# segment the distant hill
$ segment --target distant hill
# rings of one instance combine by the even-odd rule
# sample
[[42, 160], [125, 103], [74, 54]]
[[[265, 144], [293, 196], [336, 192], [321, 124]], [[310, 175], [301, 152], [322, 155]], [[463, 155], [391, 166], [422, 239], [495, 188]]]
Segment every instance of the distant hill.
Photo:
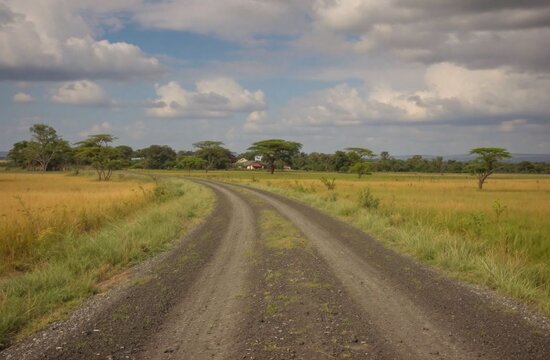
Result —
[[[550, 154], [526, 154], [512, 153], [512, 158], [505, 161], [507, 162], [516, 163], [524, 161], [550, 163]], [[459, 154], [455, 155], [451, 155], [443, 156], [444, 161], [453, 160], [465, 162], [469, 161], [475, 158], [475, 155], [466, 154]], [[405, 160], [410, 158], [415, 155], [401, 155], [393, 157], [397, 159]], [[434, 155], [421, 155], [423, 159], [428, 159], [430, 160], [438, 157]]]
[[8, 151], [0, 151], [0, 160], [8, 158], [7, 157]]

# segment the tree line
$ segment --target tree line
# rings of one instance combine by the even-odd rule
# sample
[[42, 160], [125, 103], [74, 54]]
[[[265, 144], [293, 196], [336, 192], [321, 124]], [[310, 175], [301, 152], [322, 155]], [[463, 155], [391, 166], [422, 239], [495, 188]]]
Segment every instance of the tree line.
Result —
[[177, 151], [166, 145], [153, 145], [140, 149], [134, 149], [126, 145], [113, 146], [116, 138], [109, 134], [90, 135], [87, 139], [71, 145], [59, 135], [53, 127], [43, 124], [35, 124], [30, 128], [31, 138], [14, 144], [7, 156], [11, 166], [27, 169], [44, 171], [73, 169], [77, 171], [84, 166], [95, 168], [100, 180], [108, 180], [114, 170], [123, 168], [209, 170], [234, 168], [237, 160], [242, 159], [253, 161], [256, 155], [262, 155], [262, 164], [271, 172], [289, 165], [294, 170], [356, 173], [358, 177], [375, 172], [476, 173], [486, 177], [495, 172], [518, 173], [550, 173], [550, 164], [525, 161], [517, 163], [504, 163], [498, 161], [511, 157], [508, 152], [501, 148], [475, 148], [470, 152], [478, 157], [472, 161], [445, 160], [441, 157], [427, 159], [417, 154], [407, 159], [396, 159], [385, 150], [376, 155], [372, 150], [358, 147], [351, 147], [331, 153], [301, 152], [302, 144], [280, 139], [273, 139], [256, 142], [250, 146], [246, 152], [239, 154], [233, 152], [221, 142], [208, 140], [194, 143], [192, 150]]

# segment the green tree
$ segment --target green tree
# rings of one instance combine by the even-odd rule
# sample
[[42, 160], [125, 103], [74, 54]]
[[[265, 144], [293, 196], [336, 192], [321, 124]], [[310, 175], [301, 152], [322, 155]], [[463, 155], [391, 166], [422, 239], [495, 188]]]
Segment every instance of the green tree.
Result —
[[368, 162], [364, 161], [359, 161], [354, 163], [353, 163], [349, 169], [350, 173], [356, 173], [358, 174], [358, 178], [360, 178], [365, 174], [372, 172], [372, 164]]
[[196, 155], [205, 160], [206, 162], [206, 171], [216, 168], [226, 168], [227, 166], [232, 160], [234, 158], [231, 153], [228, 149], [222, 146], [224, 142], [216, 141], [202, 141], [193, 144], [194, 147], [197, 148]]
[[176, 153], [170, 146], [164, 145], [152, 145], [147, 148], [140, 150], [141, 155], [144, 157], [145, 167], [151, 169], [160, 169], [169, 168], [173, 166], [176, 159]]
[[377, 155], [371, 150], [366, 148], [354, 147], [349, 147], [345, 149], [352, 164], [348, 171], [353, 173], [357, 173], [359, 178], [364, 174], [372, 172], [374, 168], [374, 164], [370, 161]]
[[366, 148], [354, 147], [349, 147], [345, 149], [348, 153], [349, 158], [354, 162], [356, 162], [359, 160], [370, 160], [376, 156], [376, 154], [371, 150]]
[[479, 148], [475, 148], [470, 151], [470, 154], [474, 154], [478, 157], [467, 166], [470, 172], [476, 175], [478, 179], [478, 189], [482, 190], [485, 181], [497, 168], [498, 162], [499, 160], [512, 157], [511, 155], [506, 149], [497, 147], [481, 147]]
[[30, 129], [32, 136], [32, 140], [29, 142], [28, 147], [29, 156], [31, 157], [33, 162], [37, 163], [41, 171], [46, 171], [51, 160], [59, 153], [63, 150], [64, 146], [63, 140], [58, 136], [56, 131], [53, 127], [43, 124], [34, 124]]
[[288, 141], [280, 139], [270, 139], [253, 143], [248, 149], [258, 155], [263, 155], [263, 161], [267, 163], [271, 174], [273, 174], [275, 169], [275, 162], [278, 160], [284, 163], [286, 162], [290, 162], [292, 157], [298, 154], [302, 146], [300, 143]]
[[108, 181], [111, 177], [113, 171], [122, 167], [122, 160], [120, 160], [120, 155], [119, 150], [114, 148], [110, 145], [116, 138], [108, 134], [89, 135], [87, 139], [77, 143], [76, 153], [78, 158], [89, 163], [96, 171], [100, 181]]
[[203, 159], [197, 156], [184, 156], [179, 158], [178, 158], [176, 167], [182, 169], [187, 169], [190, 175], [190, 173], [192, 169], [202, 169], [207, 164], [206, 160]]
[[21, 141], [14, 144], [11, 150], [8, 152], [7, 157], [13, 165], [22, 168], [31, 168], [33, 164], [33, 155], [29, 146], [31, 142], [27, 141]]

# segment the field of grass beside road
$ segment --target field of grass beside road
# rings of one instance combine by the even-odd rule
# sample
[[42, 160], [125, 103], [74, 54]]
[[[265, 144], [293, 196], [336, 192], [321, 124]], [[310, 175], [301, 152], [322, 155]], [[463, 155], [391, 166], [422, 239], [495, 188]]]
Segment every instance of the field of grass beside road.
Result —
[[[191, 175], [244, 184], [272, 191], [304, 202], [342, 219], [364, 230], [391, 247], [470, 282], [481, 284], [518, 299], [550, 316], [550, 214], [550, 176], [540, 175], [493, 175], [488, 181], [483, 191], [477, 191], [476, 178], [461, 174], [412, 174], [378, 173], [358, 179], [356, 175], [344, 174], [293, 172], [276, 173], [272, 176], [266, 172], [236, 171], [219, 171], [210, 173], [196, 172]], [[368, 188], [373, 199], [379, 199], [378, 208], [363, 199], [360, 194]], [[334, 179], [335, 188], [331, 190], [321, 181], [323, 177], [328, 180]]]
[[172, 241], [187, 231], [207, 215], [213, 204], [213, 193], [198, 185], [183, 180], [166, 180], [155, 182], [145, 179], [123, 176], [112, 182], [101, 183], [90, 177], [82, 176], [74, 177], [61, 174], [20, 174], [6, 173], [0, 175], [0, 193], [2, 198], [7, 200], [1, 206], [4, 216], [0, 217], [2, 249], [0, 260], [3, 271], [0, 275], [0, 349], [8, 345], [14, 338], [28, 333], [64, 316], [68, 310], [92, 294], [101, 291], [102, 283], [130, 266], [167, 248]]

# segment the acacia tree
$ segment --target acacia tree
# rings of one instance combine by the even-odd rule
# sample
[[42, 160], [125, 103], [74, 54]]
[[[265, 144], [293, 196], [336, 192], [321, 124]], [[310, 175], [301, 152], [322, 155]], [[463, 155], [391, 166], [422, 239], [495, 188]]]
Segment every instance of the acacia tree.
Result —
[[264, 160], [267, 164], [271, 174], [273, 174], [275, 169], [275, 162], [278, 160], [283, 162], [290, 162], [292, 157], [298, 154], [302, 146], [300, 143], [288, 141], [280, 139], [272, 139], [268, 140], [265, 140], [253, 143], [253, 145], [247, 149], [257, 155], [262, 155]]
[[107, 134], [88, 135], [88, 139], [77, 143], [78, 146], [76, 150], [77, 157], [89, 163], [97, 171], [99, 181], [108, 181], [111, 177], [113, 170], [121, 168], [123, 162], [120, 158], [119, 150], [109, 145], [117, 138]]
[[193, 144], [194, 147], [198, 149], [196, 153], [198, 156], [206, 161], [206, 171], [217, 167], [221, 168], [225, 167], [227, 163], [231, 160], [231, 152], [227, 148], [223, 147], [224, 143], [219, 141], [202, 141]]
[[497, 169], [497, 165], [499, 160], [512, 157], [511, 155], [505, 148], [491, 147], [481, 147], [479, 148], [475, 148], [470, 151], [470, 154], [476, 154], [477, 158], [468, 165], [470, 172], [476, 175], [478, 179], [478, 189], [482, 190], [485, 180]]
[[354, 147], [349, 147], [345, 149], [347, 151], [349, 159], [351, 160], [352, 164], [350, 168], [350, 172], [357, 173], [359, 178], [364, 174], [371, 172], [373, 168], [373, 164], [367, 161], [375, 157], [377, 155], [371, 150], [366, 148]]
[[28, 144], [27, 155], [31, 158], [33, 162], [37, 163], [41, 171], [46, 171], [49, 164], [56, 155], [65, 149], [63, 140], [58, 136], [56, 131], [53, 127], [43, 124], [35, 124], [29, 128], [32, 134], [32, 139]]

